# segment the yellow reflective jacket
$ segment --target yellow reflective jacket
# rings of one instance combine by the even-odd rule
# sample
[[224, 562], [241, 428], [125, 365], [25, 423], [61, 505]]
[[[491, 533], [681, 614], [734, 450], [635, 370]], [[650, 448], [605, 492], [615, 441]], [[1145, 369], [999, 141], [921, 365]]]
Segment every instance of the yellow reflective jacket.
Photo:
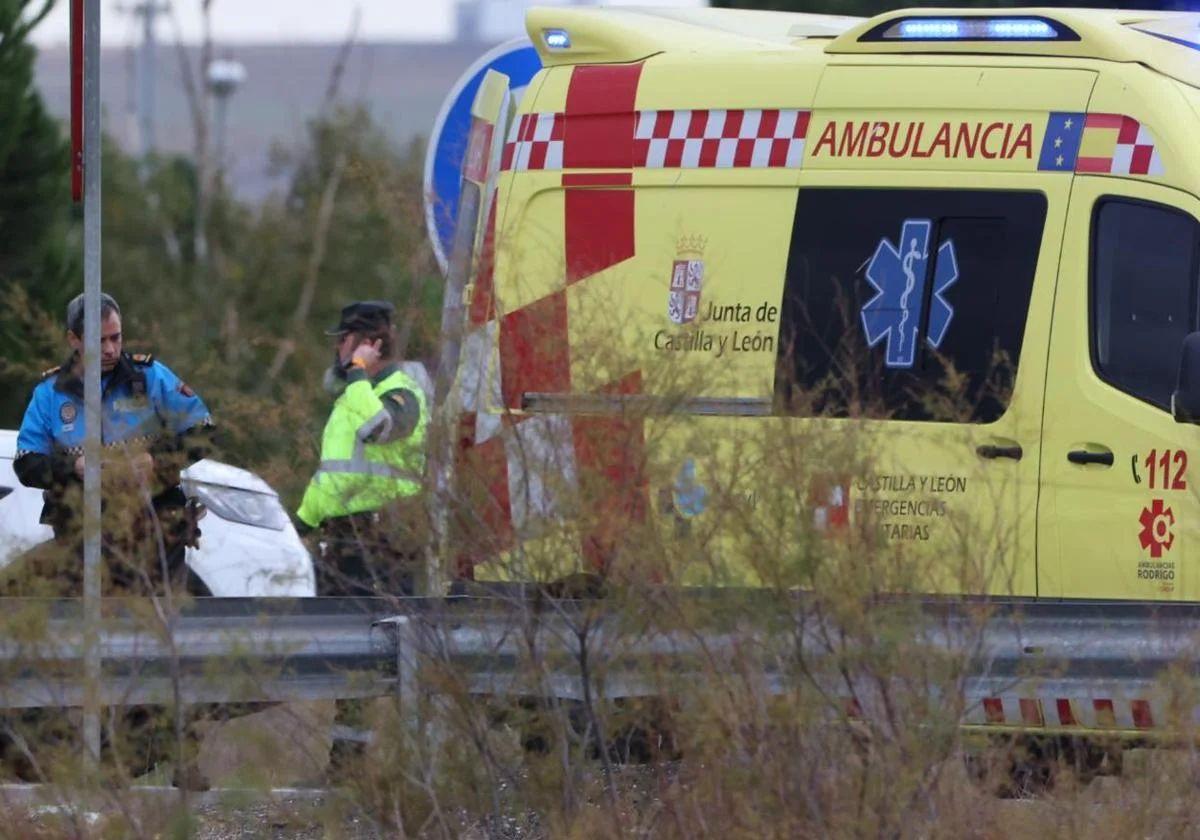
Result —
[[[372, 382], [362, 371], [351, 371], [346, 389], [337, 399], [323, 432], [320, 464], [305, 493], [297, 515], [306, 524], [316, 527], [329, 518], [377, 510], [395, 499], [414, 496], [420, 491], [425, 465], [425, 448], [429, 417], [425, 394], [417, 382], [397, 367], [389, 366]], [[414, 399], [418, 413], [415, 427], [407, 435], [400, 421], [412, 415], [413, 407], [407, 402]]]

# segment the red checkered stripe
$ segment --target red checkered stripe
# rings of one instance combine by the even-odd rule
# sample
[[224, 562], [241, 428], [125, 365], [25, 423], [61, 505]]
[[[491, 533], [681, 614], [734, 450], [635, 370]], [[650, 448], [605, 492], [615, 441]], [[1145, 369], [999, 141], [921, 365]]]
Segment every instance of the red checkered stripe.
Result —
[[1076, 698], [1004, 695], [984, 698], [967, 710], [966, 723], [970, 725], [997, 726], [1139, 730], [1156, 728], [1156, 721], [1151, 701], [1147, 699], [1087, 698]]
[[[633, 112], [633, 167], [644, 168], [799, 168], [802, 164], [811, 111], [795, 109], [703, 109], [699, 110], [646, 110]], [[514, 123], [504, 150], [502, 168], [509, 171], [558, 170], [563, 168], [568, 115], [561, 113], [522, 114]]]
[[[1050, 696], [1033, 696], [1003, 695], [986, 697], [967, 708], [963, 724], [970, 726], [999, 726], [1021, 728], [1057, 728], [1136, 731], [1154, 729], [1162, 724], [1162, 718], [1154, 715], [1154, 703], [1147, 699], [1122, 700], [1111, 698], [1069, 698]], [[844, 702], [844, 712], [849, 718], [863, 720], [868, 718], [861, 704], [853, 697]]]
[[514, 120], [502, 154], [501, 169], [516, 171], [539, 170], [562, 170], [566, 119], [564, 113], [526, 113]]
[[647, 168], [748, 168], [801, 167], [811, 112], [793, 109], [713, 109], [709, 110], [684, 110], [642, 111], [638, 113], [634, 145], [636, 165]]

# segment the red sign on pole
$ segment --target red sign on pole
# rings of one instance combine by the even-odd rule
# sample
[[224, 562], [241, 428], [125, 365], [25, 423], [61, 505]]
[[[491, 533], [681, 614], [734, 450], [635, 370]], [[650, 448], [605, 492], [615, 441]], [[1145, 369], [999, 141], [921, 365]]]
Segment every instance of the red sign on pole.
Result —
[[77, 203], [83, 200], [83, 112], [84, 108], [83, 93], [84, 63], [83, 38], [83, 12], [84, 0], [71, 0], [70, 11], [70, 97], [71, 119], [71, 167], [72, 199]]

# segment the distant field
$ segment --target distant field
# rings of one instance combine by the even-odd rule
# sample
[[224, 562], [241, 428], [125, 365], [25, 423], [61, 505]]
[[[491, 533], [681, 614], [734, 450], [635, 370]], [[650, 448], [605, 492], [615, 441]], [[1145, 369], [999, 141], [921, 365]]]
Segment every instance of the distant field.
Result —
[[[273, 142], [288, 143], [302, 134], [306, 121], [317, 111], [323, 96], [340, 45], [240, 46], [227, 54], [245, 64], [249, 78], [231, 102], [228, 141], [232, 180], [244, 198], [264, 197], [275, 185], [268, 174], [268, 154]], [[341, 86], [342, 98], [366, 102], [375, 116], [399, 144], [427, 136], [443, 97], [459, 74], [489, 47], [478, 44], [431, 44], [377, 43], [356, 45]], [[176, 49], [167, 43], [159, 50], [158, 143], [163, 150], [184, 151], [191, 149], [192, 133]], [[107, 132], [128, 148], [136, 137], [131, 105], [133, 94], [133, 54], [126, 50], [105, 50], [102, 60], [102, 92]], [[65, 119], [68, 111], [68, 58], [66, 48], [50, 48], [40, 53], [36, 78], [52, 112]]]

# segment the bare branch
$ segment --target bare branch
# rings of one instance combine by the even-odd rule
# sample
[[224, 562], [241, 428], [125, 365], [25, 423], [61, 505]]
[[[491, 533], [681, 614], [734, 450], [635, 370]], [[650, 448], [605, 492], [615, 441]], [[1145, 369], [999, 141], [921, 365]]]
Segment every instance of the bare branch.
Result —
[[296, 344], [310, 313], [322, 265], [326, 252], [336, 198], [348, 161], [346, 153], [342, 151], [337, 157], [323, 189], [318, 209], [313, 238], [313, 247], [308, 264], [305, 281], [293, 315], [292, 335], [282, 340], [264, 378], [264, 384], [268, 384], [277, 379], [288, 359], [295, 351]]
[[325, 116], [333, 106], [338, 97], [348, 61], [356, 42], [361, 21], [361, 5], [356, 5], [352, 14], [351, 22], [347, 35], [340, 48], [330, 73], [325, 93], [319, 113], [321, 117]]

